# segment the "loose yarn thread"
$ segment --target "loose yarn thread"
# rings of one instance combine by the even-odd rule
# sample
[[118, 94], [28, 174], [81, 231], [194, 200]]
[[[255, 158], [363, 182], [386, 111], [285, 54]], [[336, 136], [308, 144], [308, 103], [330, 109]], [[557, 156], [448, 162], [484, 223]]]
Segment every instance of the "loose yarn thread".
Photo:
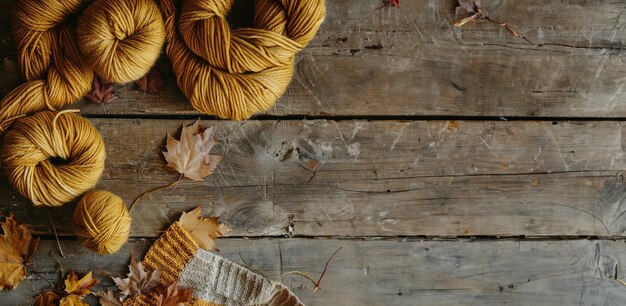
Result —
[[[158, 57], [165, 37], [164, 25], [157, 5], [151, 0], [20, 0], [15, 2], [12, 12], [12, 30], [17, 49], [19, 67], [27, 81], [13, 90], [0, 101], [0, 133], [4, 133], [0, 156], [4, 170], [12, 186], [36, 206], [59, 206], [71, 201], [96, 185], [103, 170], [105, 157], [105, 147], [100, 134], [87, 120], [74, 113], [45, 111], [61, 108], [78, 100], [90, 90], [95, 71], [108, 80], [120, 83], [132, 81], [147, 73]], [[128, 211], [119, 198], [109, 193], [96, 192], [85, 195], [77, 206], [73, 223], [77, 235], [85, 241], [85, 245], [99, 253], [115, 252], [128, 238], [130, 219]], [[70, 17], [82, 11], [76, 30]]]
[[231, 30], [225, 17], [235, 0], [161, 0], [161, 10], [165, 19], [166, 33], [166, 52], [172, 63], [179, 87], [197, 110], [223, 118], [241, 120], [249, 118], [252, 114], [269, 109], [284, 92], [291, 80], [294, 71], [293, 62], [296, 54], [308, 44], [319, 28], [326, 14], [324, 0], [255, 0], [255, 13], [254, 28], [244, 28]]
[[130, 232], [131, 218], [129, 213], [123, 200], [114, 194], [107, 191], [97, 190], [86, 194], [81, 198], [73, 212], [72, 219], [72, 224], [74, 232], [79, 239], [83, 241], [84, 246], [100, 254], [110, 254], [118, 251], [127, 240]]

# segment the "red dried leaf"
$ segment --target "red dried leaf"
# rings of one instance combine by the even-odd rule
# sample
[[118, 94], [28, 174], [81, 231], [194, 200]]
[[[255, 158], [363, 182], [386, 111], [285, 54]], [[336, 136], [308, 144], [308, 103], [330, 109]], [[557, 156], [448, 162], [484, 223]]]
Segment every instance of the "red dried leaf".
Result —
[[399, 1], [401, 0], [383, 0], [383, 5], [378, 8], [379, 9], [381, 9], [388, 6], [393, 6], [398, 7], [400, 6]]
[[102, 80], [99, 76], [95, 76], [92, 83], [92, 88], [90, 92], [85, 96], [89, 101], [95, 104], [99, 104], [108, 103], [118, 98], [118, 96], [115, 96], [115, 84]]
[[153, 66], [148, 73], [141, 78], [136, 81], [135, 82], [139, 89], [143, 91], [147, 92], [151, 94], [158, 94], [159, 90], [165, 83], [162, 77], [161, 73], [156, 66]]

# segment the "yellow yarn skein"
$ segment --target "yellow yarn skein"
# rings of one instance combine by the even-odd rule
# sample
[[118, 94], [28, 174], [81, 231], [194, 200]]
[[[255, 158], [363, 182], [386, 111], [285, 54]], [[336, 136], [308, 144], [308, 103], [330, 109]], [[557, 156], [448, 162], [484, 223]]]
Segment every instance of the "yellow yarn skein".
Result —
[[326, 14], [324, 0], [255, 0], [255, 28], [244, 28], [231, 30], [226, 18], [234, 0], [161, 0], [161, 10], [165, 18], [167, 54], [171, 61], [179, 86], [197, 110], [223, 118], [241, 120], [249, 118], [252, 114], [269, 109], [284, 92], [291, 80], [294, 68], [293, 63], [295, 54], [306, 46], [318, 30]]
[[[158, 6], [151, 0], [97, 0], [92, 2], [83, 0], [19, 0], [14, 3], [12, 11], [11, 26], [17, 49], [17, 56], [20, 68], [27, 81], [13, 90], [0, 101], [0, 132], [4, 132], [16, 118], [42, 110], [55, 110], [66, 106], [78, 100], [92, 89], [93, 69], [108, 81], [121, 82], [130, 82], [147, 73], [160, 54], [165, 35], [163, 21], [158, 11]], [[81, 12], [87, 2], [88, 5], [79, 19], [77, 30], [69, 17]]]
[[86, 194], [82, 197], [73, 211], [72, 220], [72, 225], [76, 236], [83, 241], [84, 246], [100, 254], [110, 254], [116, 252], [127, 241], [130, 232], [131, 218], [129, 213], [122, 199], [112, 193], [100, 190], [97, 190]]
[[85, 118], [73, 113], [57, 113], [49, 111], [42, 111], [29, 116], [17, 119], [10, 130], [4, 135], [3, 144], [0, 150], [0, 157], [2, 161], [2, 167], [13, 187], [36, 206], [59, 206], [73, 200], [92, 187], [97, 183], [104, 169], [105, 155], [104, 143], [98, 131]]
[[153, 0], [98, 0], [85, 9], [80, 16], [77, 31], [79, 44], [86, 59], [96, 73], [105, 79], [117, 83], [124, 83], [141, 78], [155, 62], [160, 54], [165, 37], [164, 24], [158, 7]]

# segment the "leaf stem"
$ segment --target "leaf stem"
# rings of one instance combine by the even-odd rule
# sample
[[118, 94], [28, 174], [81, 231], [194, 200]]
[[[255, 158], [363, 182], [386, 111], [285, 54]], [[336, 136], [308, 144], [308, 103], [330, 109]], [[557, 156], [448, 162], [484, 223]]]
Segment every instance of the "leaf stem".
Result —
[[319, 289], [321, 289], [320, 285], [323, 278], [331, 261], [335, 256], [342, 248], [343, 247], [339, 247], [330, 257], [326, 263], [322, 273], [321, 274], [318, 280], [316, 281], [311, 277], [305, 273], [304, 272], [296, 271], [291, 271], [283, 274], [283, 276], [288, 275], [299, 275], [307, 279], [313, 283], [315, 287], [312, 293], [316, 293]]
[[54, 284], [49, 280], [45, 277], [39, 272], [29, 263], [25, 263], [24, 266], [28, 267], [31, 271], [32, 272], [40, 278], [45, 281], [52, 287], [51, 291], [61, 295], [66, 295], [66, 293], [62, 291], [56, 289]]
[[49, 218], [55, 237], [58, 248], [63, 259], [65, 256], [61, 246], [60, 243], [56, 229], [56, 228], [50, 214], [49, 208], [46, 208], [47, 214]]
[[493, 19], [488, 16], [483, 15], [482, 19], [499, 25], [503, 27], [508, 31], [514, 36], [523, 39], [530, 44], [534, 44], [526, 37], [522, 34], [513, 29], [507, 22], [500, 22]]
[[142, 194], [134, 200], [129, 209], [129, 213], [133, 209], [138, 202], [147, 195], [151, 193], [159, 191], [176, 185], [181, 181], [182, 177], [182, 174], [177, 180], [167, 185], [158, 187], [147, 191]]

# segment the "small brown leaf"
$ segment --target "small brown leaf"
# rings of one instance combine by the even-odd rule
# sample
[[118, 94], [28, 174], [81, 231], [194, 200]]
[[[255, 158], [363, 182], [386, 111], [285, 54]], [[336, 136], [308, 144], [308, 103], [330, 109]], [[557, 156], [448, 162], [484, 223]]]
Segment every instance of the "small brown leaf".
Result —
[[99, 299], [100, 305], [103, 306], [123, 306], [123, 304], [122, 303], [114, 292], [110, 290], [106, 290], [108, 291], [101, 291], [96, 294], [96, 295]]
[[180, 282], [176, 281], [169, 286], [164, 294], [159, 294], [157, 298], [157, 306], [175, 306], [184, 305], [183, 303], [187, 302], [192, 299], [192, 294], [195, 288], [182, 289], [179, 287], [179, 283]]
[[231, 229], [224, 225], [219, 223], [218, 217], [211, 217], [205, 218], [201, 216], [201, 207], [198, 207], [190, 212], [183, 212], [183, 213], [179, 221], [180, 225], [190, 233], [194, 240], [201, 248], [212, 251], [220, 251], [213, 240], [222, 236], [231, 230]]
[[45, 291], [37, 296], [35, 302], [32, 306], [56, 306], [55, 302], [59, 300], [61, 297], [55, 293], [51, 291]]
[[30, 262], [30, 258], [36, 250], [39, 242], [39, 238], [33, 239], [27, 226], [20, 224], [13, 218], [13, 214], [10, 214], [3, 223], [0, 223], [3, 230], [4, 234], [0, 236], [0, 290], [6, 287], [10, 289], [16, 288], [26, 276], [26, 265]]
[[92, 82], [92, 88], [90, 92], [85, 96], [89, 101], [95, 104], [99, 104], [108, 103], [118, 98], [115, 94], [115, 86], [113, 83], [102, 80], [99, 76], [95, 76]]
[[162, 271], [157, 270], [151, 271], [146, 271], [141, 261], [137, 261], [134, 257], [131, 257], [131, 263], [129, 266], [129, 270], [128, 277], [124, 279], [113, 277], [113, 280], [121, 291], [120, 296], [123, 300], [127, 297], [134, 297], [151, 292], [154, 286], [158, 284], [158, 281]]
[[187, 127], [183, 125], [180, 140], [176, 140], [172, 136], [168, 134], [166, 147], [167, 151], [162, 152], [168, 164], [167, 166], [177, 171], [186, 177], [195, 181], [203, 181], [205, 177], [211, 174], [221, 160], [223, 156], [210, 155], [209, 152], [216, 143], [214, 136], [214, 131], [212, 127], [208, 129], [200, 125], [199, 120]]
[[150, 71], [141, 78], [135, 81], [135, 85], [136, 84], [140, 90], [147, 92], [151, 94], [158, 94], [159, 90], [165, 83], [159, 70], [155, 64], [150, 70]]

